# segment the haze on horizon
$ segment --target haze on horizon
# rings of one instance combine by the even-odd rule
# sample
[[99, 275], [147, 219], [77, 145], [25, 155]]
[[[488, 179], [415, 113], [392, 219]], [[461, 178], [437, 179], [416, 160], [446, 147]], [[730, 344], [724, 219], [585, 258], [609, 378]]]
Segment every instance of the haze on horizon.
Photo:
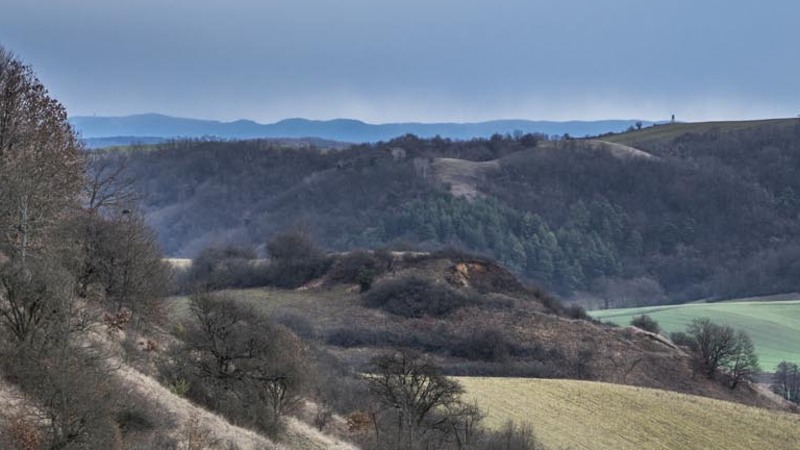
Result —
[[26, 61], [72, 115], [122, 115], [156, 112], [170, 115], [231, 121], [244, 118], [268, 123], [295, 116], [313, 119], [352, 118], [374, 123], [406, 121], [477, 121], [508, 118], [545, 120], [645, 119], [664, 120], [674, 113], [679, 120], [726, 120], [797, 116], [800, 111], [800, 91], [797, 87], [800, 3], [794, 0], [645, 2], [630, 0], [503, 1], [455, 0], [420, 1], [320, 0], [265, 1], [157, 0], [81, 0], [70, 2], [51, 0], [0, 0], [0, 43]]

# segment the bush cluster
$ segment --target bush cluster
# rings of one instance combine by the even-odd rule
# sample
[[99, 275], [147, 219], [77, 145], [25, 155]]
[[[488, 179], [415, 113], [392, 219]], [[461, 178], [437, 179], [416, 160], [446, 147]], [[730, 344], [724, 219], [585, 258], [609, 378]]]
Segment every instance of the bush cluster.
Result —
[[365, 305], [372, 308], [378, 308], [393, 314], [405, 317], [414, 317], [418, 318], [423, 316], [442, 317], [460, 308], [477, 303], [477, 299], [473, 296], [442, 283], [438, 283], [419, 276], [411, 275], [379, 282], [369, 291], [364, 298]]

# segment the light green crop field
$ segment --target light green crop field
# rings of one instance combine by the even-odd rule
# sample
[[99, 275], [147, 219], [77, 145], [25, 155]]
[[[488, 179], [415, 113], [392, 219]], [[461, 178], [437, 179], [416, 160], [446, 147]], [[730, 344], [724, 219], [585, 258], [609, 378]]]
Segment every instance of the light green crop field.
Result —
[[713, 321], [722, 324], [727, 324], [735, 328], [745, 330], [754, 340], [762, 371], [773, 371], [776, 365], [783, 360], [800, 363], [800, 300], [789, 300], [785, 301], [736, 301], [713, 303], [692, 303], [688, 304], [589, 311], [590, 316], [603, 321], [609, 321], [623, 326], [628, 325], [633, 317], [646, 314], [657, 321], [665, 333], [684, 330], [693, 319], [707, 317]]
[[474, 399], [487, 414], [486, 423], [490, 428], [500, 428], [507, 419], [530, 423], [538, 439], [550, 449], [676, 450], [681, 449], [715, 449], [738, 450], [769, 449], [800, 449], [800, 415], [778, 412], [717, 400], [665, 391], [604, 383], [567, 380], [461, 377], [456, 379], [466, 388], [465, 399]]

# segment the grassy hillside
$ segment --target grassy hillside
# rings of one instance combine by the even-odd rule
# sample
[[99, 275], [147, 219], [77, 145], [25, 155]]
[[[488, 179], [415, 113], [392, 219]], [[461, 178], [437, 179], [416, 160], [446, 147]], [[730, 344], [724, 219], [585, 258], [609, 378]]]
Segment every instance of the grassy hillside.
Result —
[[775, 412], [722, 401], [658, 390], [583, 381], [492, 378], [459, 378], [467, 390], [467, 397], [476, 399], [479, 405], [488, 412], [487, 423], [493, 427], [499, 427], [507, 420], [530, 421], [538, 438], [551, 448], [635, 450], [642, 449], [763, 449], [795, 449], [800, 439], [800, 416]]
[[632, 143], [642, 141], [662, 141], [674, 139], [688, 133], [701, 134], [711, 132], [727, 132], [738, 131], [767, 126], [785, 126], [797, 123], [797, 119], [770, 119], [766, 120], [738, 121], [704, 122], [667, 124], [644, 128], [639, 130], [602, 137], [603, 141], [630, 145]]
[[[603, 326], [588, 320], [577, 320], [580, 311], [565, 308], [540, 292], [520, 285], [507, 270], [491, 262], [453, 253], [392, 253], [392, 262], [377, 274], [369, 291], [359, 294], [359, 286], [341, 275], [347, 266], [352, 273], [362, 273], [356, 261], [365, 255], [355, 252], [330, 256], [336, 259], [328, 273], [295, 289], [267, 287], [222, 290], [219, 294], [240, 305], [252, 308], [293, 330], [299, 336], [320, 346], [357, 371], [368, 370], [369, 358], [393, 348], [425, 353], [449, 375], [595, 380], [668, 390], [771, 408], [781, 407], [748, 388], [732, 390], [702, 377], [693, 377], [689, 359], [685, 352], [636, 329]], [[187, 297], [174, 297], [166, 312], [172, 324], [188, 317]], [[216, 266], [235, 267], [234, 261], [222, 260]]]
[[620, 325], [628, 325], [634, 316], [646, 314], [655, 319], [666, 332], [681, 331], [695, 318], [708, 317], [716, 322], [729, 324], [734, 327], [746, 330], [754, 340], [762, 369], [770, 372], [781, 360], [798, 361], [797, 349], [800, 348], [800, 300], [785, 300], [783, 301], [750, 301], [707, 303], [695, 303], [679, 305], [615, 309], [589, 312], [593, 317], [601, 320], [614, 322]]

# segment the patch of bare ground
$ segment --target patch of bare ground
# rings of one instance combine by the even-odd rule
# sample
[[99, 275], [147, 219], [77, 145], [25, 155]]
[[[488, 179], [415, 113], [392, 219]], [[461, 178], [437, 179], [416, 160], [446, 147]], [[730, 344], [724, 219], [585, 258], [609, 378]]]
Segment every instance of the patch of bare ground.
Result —
[[431, 166], [435, 179], [441, 183], [448, 185], [452, 195], [469, 199], [482, 196], [479, 188], [486, 176], [499, 169], [500, 166], [497, 160], [478, 162], [452, 158], [435, 158]]
[[[657, 157], [649, 153], [628, 145], [602, 140], [572, 140], [570, 141], [551, 141], [541, 142], [537, 147], [541, 149], [554, 150], [585, 149], [602, 152], [606, 152], [619, 159], [633, 158], [652, 159], [657, 159]], [[511, 154], [509, 159], [513, 159], [515, 154]]]
[[649, 159], [656, 158], [655, 156], [649, 153], [633, 147], [617, 143], [608, 142], [599, 140], [589, 140], [581, 142], [587, 147], [595, 150], [606, 151], [619, 158], [640, 158]]

